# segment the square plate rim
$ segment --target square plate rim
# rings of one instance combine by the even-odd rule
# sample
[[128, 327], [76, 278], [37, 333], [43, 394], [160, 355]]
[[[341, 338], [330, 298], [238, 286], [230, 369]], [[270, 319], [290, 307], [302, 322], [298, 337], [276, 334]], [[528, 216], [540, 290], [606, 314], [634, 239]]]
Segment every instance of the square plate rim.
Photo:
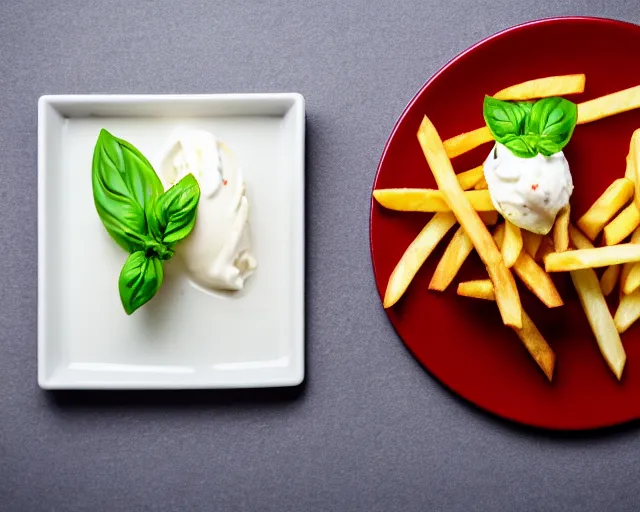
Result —
[[[306, 350], [306, 303], [305, 299], [306, 283], [306, 163], [305, 159], [306, 137], [306, 101], [302, 94], [295, 92], [262, 92], [256, 93], [140, 94], [46, 94], [39, 97], [37, 105], [37, 262], [37, 383], [42, 390], [158, 390], [203, 389], [231, 389], [273, 387], [287, 387], [300, 385], [305, 380]], [[299, 242], [294, 250], [298, 268], [301, 299], [300, 316], [300, 332], [293, 334], [301, 340], [290, 354], [291, 363], [278, 377], [266, 379], [245, 379], [244, 383], [194, 381], [171, 384], [149, 381], [132, 384], [105, 380], [87, 381], [59, 380], [47, 375], [45, 352], [47, 344], [44, 317], [46, 308], [45, 291], [46, 281], [45, 266], [46, 256], [45, 243], [46, 221], [45, 216], [46, 194], [45, 177], [47, 172], [46, 129], [47, 110], [51, 107], [60, 115], [59, 107], [84, 105], [92, 103], [111, 104], [161, 104], [169, 102], [253, 103], [257, 105], [276, 100], [285, 100], [289, 102], [281, 117], [291, 113], [294, 118], [291, 130], [297, 142], [292, 149], [296, 156], [294, 167], [298, 191], [297, 198], [300, 221], [298, 229]], [[64, 116], [77, 119], [84, 116]], [[235, 117], [232, 113], [222, 117]], [[131, 117], [147, 117], [132, 115]]]

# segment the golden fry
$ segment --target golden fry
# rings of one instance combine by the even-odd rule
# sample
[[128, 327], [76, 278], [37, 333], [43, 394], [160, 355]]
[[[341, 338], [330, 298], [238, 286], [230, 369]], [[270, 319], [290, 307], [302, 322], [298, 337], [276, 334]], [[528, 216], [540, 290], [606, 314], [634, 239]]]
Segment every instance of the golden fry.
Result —
[[[625, 263], [622, 267], [620, 278], [620, 293], [623, 294], [625, 288], [629, 290], [629, 286], [627, 283], [630, 272], [633, 267], [636, 263]], [[636, 228], [631, 236], [630, 243], [635, 244], [640, 244], [640, 227]]]
[[631, 156], [631, 152], [627, 155], [626, 162], [626, 166], [625, 175], [624, 177], [633, 181], [635, 180], [635, 168], [634, 166], [635, 164]]
[[472, 169], [463, 172], [456, 175], [462, 189], [467, 190], [472, 189], [479, 181], [484, 179], [484, 175], [483, 166], [479, 166]]
[[[440, 291], [444, 291], [453, 280], [464, 262], [473, 249], [473, 245], [461, 226], [456, 232], [452, 238], [435, 270], [433, 277], [429, 285], [429, 289]], [[494, 225], [498, 219], [498, 212], [483, 212], [478, 214], [486, 225]]]
[[570, 206], [568, 205], [561, 210], [556, 219], [553, 228], [553, 235], [555, 251], [558, 252], [563, 252], [568, 250], [569, 241], [568, 228], [570, 220]]
[[[563, 301], [551, 278], [535, 261], [525, 250], [521, 252], [512, 269], [529, 290], [545, 304], [548, 308], [563, 306]], [[504, 223], [495, 228], [494, 239], [499, 248], [503, 247], [506, 239], [505, 235], [506, 229]]]
[[519, 227], [506, 220], [505, 223], [505, 227], [504, 240], [502, 244], [501, 251], [506, 268], [511, 268], [515, 263], [521, 253], [523, 246], [523, 240], [521, 231]]
[[[450, 212], [451, 210], [441, 190], [423, 189], [399, 188], [397, 189], [380, 189], [374, 190], [373, 195], [377, 202], [382, 206], [389, 209], [399, 211], [428, 212]], [[487, 190], [470, 190], [462, 193], [466, 196], [472, 208], [477, 211], [495, 211], [495, 207]]]
[[404, 293], [420, 268], [437, 245], [456, 222], [455, 217], [452, 213], [436, 213], [408, 247], [393, 271], [389, 279], [383, 303], [384, 308], [388, 308], [394, 305]]
[[636, 176], [640, 171], [639, 169], [640, 155], [637, 150], [637, 146], [634, 139], [638, 138], [638, 133], [640, 129], [637, 129], [632, 135], [629, 152], [626, 159], [626, 166], [625, 177], [637, 183]]
[[[425, 115], [419, 129], [417, 136], [425, 157], [439, 187], [452, 211], [472, 242], [477, 252], [484, 263], [495, 288], [497, 303], [504, 323], [511, 326], [522, 327], [521, 313], [522, 309], [515, 281], [511, 273], [506, 267], [491, 235], [462, 190], [455, 176], [451, 163], [440, 138], [432, 122]], [[476, 191], [480, 193], [485, 191]]]
[[625, 208], [610, 222], [604, 227], [604, 232], [603, 241], [605, 245], [617, 245], [634, 231], [640, 224], [640, 213], [634, 201]]
[[547, 307], [551, 308], [558, 307], [563, 305], [563, 301], [556, 287], [548, 273], [536, 263], [534, 259], [525, 252], [523, 252], [514, 265], [513, 270], [531, 292], [535, 294]]
[[576, 74], [574, 75], [567, 75], [547, 77], [528, 81], [503, 89], [494, 95], [494, 98], [505, 101], [519, 101], [557, 96], [562, 96], [581, 93], [584, 91], [586, 78], [584, 74]]
[[484, 279], [482, 280], [477, 280], [462, 282], [458, 284], [457, 293], [458, 295], [472, 298], [495, 301], [495, 296], [493, 284], [490, 279]]
[[600, 279], [600, 285], [603, 295], [606, 296], [610, 295], [618, 282], [621, 271], [621, 265], [612, 265], [605, 270]]
[[577, 222], [578, 227], [593, 241], [603, 228], [613, 217], [616, 213], [630, 201], [633, 196], [634, 190], [633, 182], [625, 178], [621, 178], [614, 181]]
[[543, 239], [543, 235], [524, 230], [522, 233], [523, 237], [523, 243], [524, 249], [529, 255], [535, 259], [539, 248]]
[[623, 294], [631, 294], [640, 287], [640, 262], [632, 263], [627, 275], [625, 277], [625, 281], [623, 289]]
[[474, 186], [474, 189], [477, 190], [484, 190], [488, 189], [488, 185], [485, 178], [483, 177], [482, 179], [477, 182]]
[[[551, 382], [555, 365], [555, 354], [526, 312], [522, 311], [522, 328], [512, 328], [523, 343], [530, 354]], [[457, 291], [458, 295], [487, 300], [495, 300], [495, 296], [492, 282], [489, 280], [481, 280], [459, 283]]]
[[635, 190], [634, 203], [640, 211], [640, 165], [637, 164], [640, 160], [640, 129], [636, 129], [633, 133], [630, 144], [630, 149], [629, 154], [633, 165], [632, 166], [633, 178]]
[[488, 127], [484, 126], [475, 130], [461, 134], [452, 138], [445, 140], [443, 143], [448, 157], [453, 158], [473, 149], [483, 144], [494, 140]]
[[579, 230], [571, 224], [569, 224], [568, 231], [570, 240], [574, 247], [578, 249], [587, 249], [594, 248], [594, 246], [590, 240]]
[[640, 290], [638, 290], [628, 295], [624, 295], [620, 298], [620, 302], [617, 309], [614, 317], [614, 321], [616, 328], [619, 333], [623, 333], [631, 327], [640, 316]]
[[619, 380], [622, 374], [626, 360], [626, 355], [619, 334], [604, 297], [595, 271], [590, 268], [571, 271], [570, 275], [589, 323], [598, 343], [601, 352], [609, 367]]
[[[604, 358], [610, 368], [619, 380], [626, 362], [626, 356], [619, 337], [615, 332], [616, 328], [603, 295], [600, 283], [594, 270], [590, 269], [574, 270], [570, 274], [581, 303]], [[570, 242], [579, 250], [593, 250], [593, 245], [589, 239], [571, 224], [569, 230]]]
[[640, 85], [633, 87], [578, 104], [578, 117], [577, 124], [584, 124], [617, 114], [638, 108], [640, 108]]
[[462, 265], [473, 249], [473, 244], [461, 226], [454, 235], [446, 249], [434, 273], [429, 285], [429, 289], [439, 291], [444, 291], [453, 280], [462, 266]]
[[624, 263], [640, 261], [640, 244], [633, 244], [632, 243], [619, 245], [569, 251], [562, 253], [554, 253], [548, 254], [545, 258], [545, 267], [547, 272], [551, 272], [568, 271], [587, 268], [595, 268]]

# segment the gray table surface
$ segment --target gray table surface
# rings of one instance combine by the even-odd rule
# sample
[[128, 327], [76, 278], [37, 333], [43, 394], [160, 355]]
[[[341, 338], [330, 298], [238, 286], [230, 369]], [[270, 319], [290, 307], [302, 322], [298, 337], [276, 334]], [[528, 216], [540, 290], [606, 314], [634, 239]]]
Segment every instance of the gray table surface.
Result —
[[[596, 434], [554, 435], [525, 429], [500, 421], [455, 398], [425, 373], [398, 341], [380, 306], [370, 267], [367, 226], [370, 188], [383, 145], [404, 105], [435, 70], [475, 41], [514, 24], [541, 17], [572, 14], [604, 16], [640, 23], [639, 0], [550, 0], [544, 3], [501, 0], [352, 1], [282, 0], [272, 2], [155, 0], [0, 0], [0, 230], [0, 510], [4, 512], [75, 511], [466, 511], [634, 511], [640, 509], [640, 431], [637, 425]], [[277, 391], [95, 394], [48, 394], [36, 386], [36, 101], [44, 93], [183, 93], [297, 91], [306, 96], [308, 127], [308, 292], [307, 383], [299, 389]]]

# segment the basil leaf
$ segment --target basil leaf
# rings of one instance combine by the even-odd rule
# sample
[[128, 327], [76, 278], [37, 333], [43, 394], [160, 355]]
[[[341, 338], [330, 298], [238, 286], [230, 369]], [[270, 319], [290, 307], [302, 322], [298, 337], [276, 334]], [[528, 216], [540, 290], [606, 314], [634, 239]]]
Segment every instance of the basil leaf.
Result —
[[507, 136], [522, 134], [525, 119], [527, 115], [527, 107], [522, 107], [518, 104], [498, 100], [489, 96], [485, 96], [483, 107], [483, 115], [487, 126], [491, 132], [495, 140], [502, 143]]
[[525, 116], [529, 116], [532, 109], [534, 103], [532, 102], [516, 102], [516, 103], [521, 110], [525, 113]]
[[120, 146], [126, 171], [125, 175], [128, 185], [138, 203], [144, 210], [147, 200], [160, 196], [164, 192], [164, 188], [160, 180], [152, 166], [140, 151], [128, 142], [124, 140], [115, 138]]
[[147, 218], [150, 231], [153, 236], [164, 244], [169, 245], [174, 244], [188, 236], [195, 224], [198, 204], [200, 196], [200, 189], [197, 181], [193, 175], [189, 174], [182, 179], [162, 195], [153, 201], [150, 208], [147, 208]]
[[539, 136], [537, 150], [544, 155], [549, 156], [562, 150], [570, 140], [577, 122], [577, 105], [567, 99], [556, 97], [540, 99], [534, 104], [525, 124], [525, 133]]
[[115, 241], [128, 252], [132, 252], [145, 246], [145, 242], [149, 239], [146, 218], [144, 212], [145, 206], [149, 200], [162, 194], [163, 190], [162, 184], [149, 163], [139, 151], [127, 142], [117, 138], [104, 129], [100, 133], [94, 149], [92, 168], [92, 181], [94, 201], [98, 213], [106, 229]]
[[506, 136], [501, 143], [505, 145], [514, 155], [523, 158], [533, 158], [538, 152], [536, 148], [538, 141], [537, 136], [527, 135], [522, 136], [514, 135]]
[[163, 280], [163, 269], [161, 260], [154, 257], [148, 258], [143, 251], [137, 251], [130, 254], [121, 271], [118, 284], [121, 300], [126, 313], [130, 315], [136, 310], [154, 297], [161, 285]]

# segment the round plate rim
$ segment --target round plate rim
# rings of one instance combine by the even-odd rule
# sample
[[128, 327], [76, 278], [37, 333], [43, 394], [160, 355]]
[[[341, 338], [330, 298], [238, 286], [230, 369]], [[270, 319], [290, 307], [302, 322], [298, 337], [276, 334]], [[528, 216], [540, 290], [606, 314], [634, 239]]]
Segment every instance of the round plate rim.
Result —
[[[474, 51], [479, 47], [496, 39], [537, 25], [570, 22], [596, 22], [608, 25], [622, 27], [630, 27], [637, 30], [639, 26], [633, 23], [610, 18], [587, 16], [557, 16], [537, 19], [524, 22], [496, 32], [480, 40], [456, 55], [437, 70], [419, 89], [405, 107], [395, 123], [391, 132], [385, 143], [375, 174], [371, 189], [371, 194], [369, 214], [369, 246], [372, 268], [377, 289], [376, 266], [374, 255], [372, 235], [373, 227], [373, 209], [375, 205], [373, 193], [390, 145], [399, 127], [414, 104], [423, 93], [436, 79], [468, 54]], [[485, 414], [524, 428], [533, 428], [541, 430], [561, 432], [583, 432], [609, 429], [640, 420], [640, 417], [619, 421], [603, 422], [596, 425], [581, 427], [554, 427], [544, 423], [529, 422], [525, 423], [504, 413], [499, 413], [481, 406], [462, 395], [432, 372], [414, 353], [398, 332], [394, 324], [385, 311], [385, 316], [405, 348], [425, 371], [439, 384], [458, 399], [462, 401]], [[382, 302], [383, 296], [378, 288], [378, 294]]]

